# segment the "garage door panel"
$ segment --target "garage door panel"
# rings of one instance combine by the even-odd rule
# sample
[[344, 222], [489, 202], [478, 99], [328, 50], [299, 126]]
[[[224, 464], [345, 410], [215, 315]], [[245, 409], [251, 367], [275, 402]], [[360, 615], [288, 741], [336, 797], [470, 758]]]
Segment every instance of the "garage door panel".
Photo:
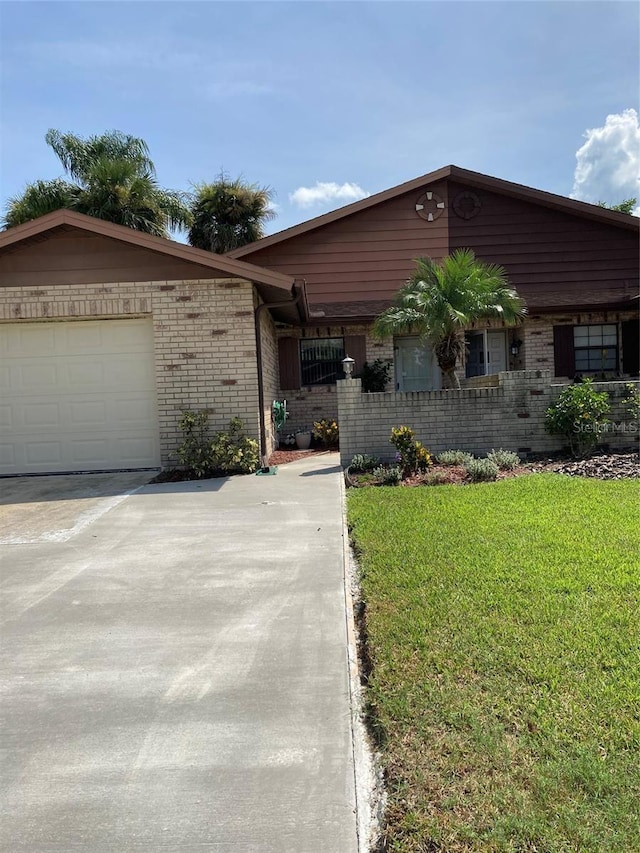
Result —
[[19, 410], [21, 417], [22, 424], [25, 429], [35, 428], [41, 431], [42, 428], [55, 429], [62, 427], [60, 406], [56, 401], [42, 403], [34, 403], [26, 402], [22, 404]]
[[45, 466], [61, 464], [63, 457], [63, 451], [62, 442], [56, 441], [27, 441], [24, 443], [25, 455], [25, 461], [27, 465]]
[[4, 385], [0, 415], [3, 442], [0, 448], [0, 474], [110, 469], [129, 467], [157, 467], [160, 461], [152, 324], [149, 319], [17, 324], [0, 324], [0, 350], [4, 355], [0, 380]]

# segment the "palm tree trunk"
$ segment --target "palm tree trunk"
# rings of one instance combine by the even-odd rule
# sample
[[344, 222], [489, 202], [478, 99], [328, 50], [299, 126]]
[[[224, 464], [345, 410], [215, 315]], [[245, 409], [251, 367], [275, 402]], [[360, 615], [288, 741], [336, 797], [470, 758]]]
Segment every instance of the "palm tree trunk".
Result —
[[442, 375], [442, 390], [459, 390], [461, 386], [457, 375], [454, 368], [448, 368], [441, 367]]

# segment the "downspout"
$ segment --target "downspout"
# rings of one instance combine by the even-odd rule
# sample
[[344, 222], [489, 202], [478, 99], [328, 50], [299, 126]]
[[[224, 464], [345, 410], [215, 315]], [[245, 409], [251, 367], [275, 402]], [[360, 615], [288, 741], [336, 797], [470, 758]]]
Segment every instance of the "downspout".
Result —
[[268, 471], [268, 457], [266, 452], [267, 446], [266, 422], [264, 406], [264, 397], [262, 347], [262, 342], [260, 320], [264, 310], [299, 304], [304, 291], [294, 284], [292, 298], [287, 300], [275, 303], [262, 303], [254, 310], [258, 381], [258, 393], [260, 428], [260, 444], [262, 471]]

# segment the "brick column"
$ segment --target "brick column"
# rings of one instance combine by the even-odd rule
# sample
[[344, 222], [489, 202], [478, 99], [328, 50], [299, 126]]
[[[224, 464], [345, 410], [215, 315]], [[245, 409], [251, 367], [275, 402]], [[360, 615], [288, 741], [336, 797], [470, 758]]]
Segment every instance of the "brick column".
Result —
[[354, 454], [358, 452], [358, 430], [362, 428], [361, 405], [362, 384], [360, 379], [351, 378], [337, 381], [336, 385], [337, 390], [338, 421], [340, 433], [340, 463], [345, 467], [349, 464]]

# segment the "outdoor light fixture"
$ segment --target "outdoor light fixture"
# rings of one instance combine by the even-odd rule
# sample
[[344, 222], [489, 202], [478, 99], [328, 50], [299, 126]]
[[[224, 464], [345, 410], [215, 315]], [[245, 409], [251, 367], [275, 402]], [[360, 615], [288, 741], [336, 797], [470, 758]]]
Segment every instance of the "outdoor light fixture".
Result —
[[519, 355], [519, 351], [522, 344], [522, 342], [517, 339], [513, 339], [511, 345], [511, 353], [514, 357]]
[[343, 371], [344, 369], [345, 378], [349, 379], [352, 378], [352, 373], [355, 362], [353, 358], [352, 358], [347, 355], [342, 361]]

